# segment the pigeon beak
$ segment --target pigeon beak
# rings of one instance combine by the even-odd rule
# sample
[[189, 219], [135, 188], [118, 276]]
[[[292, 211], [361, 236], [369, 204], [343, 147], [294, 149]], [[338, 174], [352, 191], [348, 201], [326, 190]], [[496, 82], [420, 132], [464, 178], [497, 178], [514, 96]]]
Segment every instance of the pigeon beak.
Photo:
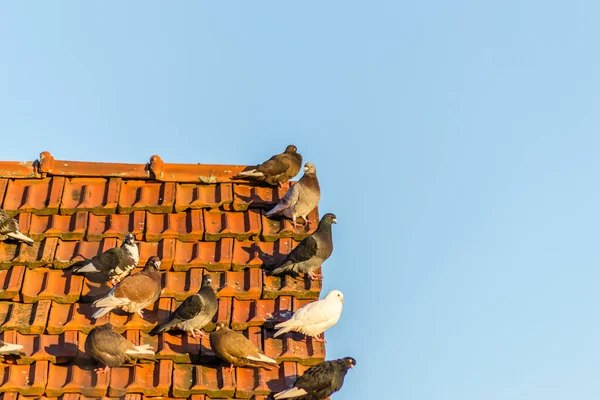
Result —
[[304, 171], [307, 172], [308, 171], [308, 167], [304, 167]]
[[333, 224], [337, 224], [337, 219], [333, 219], [332, 222]]

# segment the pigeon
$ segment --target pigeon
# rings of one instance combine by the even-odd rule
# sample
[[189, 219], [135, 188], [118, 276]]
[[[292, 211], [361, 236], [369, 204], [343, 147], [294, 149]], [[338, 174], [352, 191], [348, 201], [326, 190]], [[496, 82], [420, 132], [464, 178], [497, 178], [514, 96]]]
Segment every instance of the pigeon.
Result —
[[85, 353], [93, 359], [105, 365], [105, 367], [95, 369], [96, 372], [107, 373], [110, 367], [119, 367], [128, 362], [132, 362], [132, 358], [147, 358], [155, 354], [150, 345], [144, 345], [136, 346], [127, 340], [122, 336], [114, 332], [110, 323], [108, 323], [91, 330], [85, 342]]
[[266, 182], [272, 185], [277, 185], [281, 188], [284, 183], [298, 174], [302, 165], [302, 156], [298, 153], [295, 145], [288, 145], [283, 153], [275, 155], [255, 168], [242, 172], [236, 176], [236, 178], [253, 179]]
[[156, 326], [150, 333], [152, 337], [162, 332], [166, 331], [174, 327], [186, 331], [195, 338], [207, 336], [200, 330], [206, 325], [211, 322], [218, 309], [218, 303], [214, 289], [210, 285], [212, 281], [210, 274], [204, 274], [202, 281], [201, 289], [197, 293], [190, 296], [172, 313], [167, 321], [162, 324]]
[[310, 280], [321, 278], [321, 275], [313, 273], [317, 268], [321, 266], [323, 262], [329, 258], [333, 250], [332, 234], [331, 225], [337, 223], [335, 214], [327, 213], [323, 217], [319, 223], [317, 230], [312, 234], [303, 239], [280, 264], [270, 271], [268, 271], [268, 275], [280, 275], [286, 273], [296, 274], [301, 272], [307, 274]]
[[30, 246], [34, 246], [34, 240], [21, 233], [19, 225], [17, 220], [12, 217], [4, 210], [0, 208], [0, 241], [3, 241], [7, 239], [11, 239], [23, 242]]
[[316, 365], [311, 366], [304, 374], [296, 379], [293, 387], [284, 391], [274, 395], [274, 400], [285, 399], [308, 400], [323, 400], [340, 390], [343, 385], [347, 371], [356, 365], [356, 360], [350, 356], [345, 358], [329, 361], [324, 361]]
[[299, 181], [288, 190], [284, 196], [273, 209], [266, 213], [266, 216], [269, 217], [282, 214], [284, 216], [292, 220], [293, 226], [297, 226], [296, 221], [297, 217], [303, 217], [304, 221], [307, 226], [312, 222], [308, 220], [308, 215], [317, 205], [320, 199], [320, 189], [318, 180], [316, 174], [316, 167], [311, 163], [306, 163], [304, 169], [305, 173]]
[[263, 352], [241, 333], [231, 330], [224, 322], [218, 322], [216, 326], [216, 330], [210, 334], [210, 341], [211, 347], [217, 356], [231, 364], [226, 370], [230, 370], [234, 367], [252, 366], [253, 367], [269, 367], [277, 365], [277, 361], [264, 355]]
[[8, 355], [19, 356], [25, 356], [26, 354], [22, 351], [23, 347], [22, 345], [16, 344], [7, 343], [1, 340], [0, 341], [0, 357], [3, 357]]
[[120, 248], [112, 248], [99, 255], [95, 256], [90, 260], [81, 266], [73, 268], [73, 273], [77, 274], [86, 273], [104, 273], [113, 285], [117, 283], [131, 272], [139, 262], [139, 251], [135, 243], [135, 237], [131, 234], [127, 234]]
[[127, 277], [119, 283], [104, 297], [95, 301], [92, 305], [98, 309], [91, 317], [98, 319], [115, 308], [120, 308], [125, 311], [131, 313], [137, 313], [143, 318], [143, 309], [147, 306], [154, 303], [159, 297], [161, 293], [161, 277], [159, 271], [161, 263], [157, 256], [152, 256], [148, 260], [144, 269], [140, 272]]
[[306, 305], [297, 310], [289, 320], [275, 325], [275, 329], [279, 330], [273, 335], [276, 337], [290, 331], [298, 332], [312, 337], [319, 342], [327, 342], [323, 339], [317, 337], [326, 330], [336, 324], [341, 315], [344, 301], [342, 292], [338, 290], [332, 290], [326, 295], [324, 299], [313, 302]]

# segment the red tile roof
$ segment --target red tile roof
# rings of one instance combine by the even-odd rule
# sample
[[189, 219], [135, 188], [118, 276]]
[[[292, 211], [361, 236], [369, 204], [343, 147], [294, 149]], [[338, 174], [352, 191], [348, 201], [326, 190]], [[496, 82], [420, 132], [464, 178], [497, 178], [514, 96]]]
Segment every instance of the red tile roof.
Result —
[[[244, 166], [167, 164], [154, 155], [146, 165], [63, 161], [43, 152], [37, 162], [0, 162], [0, 206], [18, 219], [23, 232], [36, 240], [34, 247], [0, 241], [0, 339], [23, 345], [25, 356], [0, 362], [0, 391], [5, 399], [59, 398], [73, 400], [103, 397], [137, 400], [155, 397], [206, 400], [213, 398], [245, 398], [266, 399], [270, 392], [282, 390], [309, 366], [324, 360], [324, 344], [293, 334], [272, 338], [275, 319], [284, 317], [320, 295], [321, 282], [265, 275], [261, 268], [265, 255], [279, 257], [286, 254], [311, 231], [293, 227], [288, 220], [268, 220], [263, 213], [285, 193], [285, 189], [232, 180]], [[140, 252], [140, 268], [152, 254], [160, 257], [164, 291], [160, 299], [146, 310], [144, 320], [135, 314], [111, 313], [95, 321], [91, 320], [91, 302], [105, 294], [106, 289], [82, 276], [71, 275], [67, 268], [76, 261], [91, 257], [117, 245], [130, 232], [136, 236]], [[269, 356], [281, 362], [278, 369], [237, 368], [227, 373], [217, 361], [208, 341], [173, 332], [152, 337], [147, 334], [158, 321], [163, 321], [188, 295], [197, 292], [204, 269], [211, 272], [219, 300], [219, 310], [212, 324], [206, 328], [210, 332], [217, 320], [229, 321], [232, 329], [242, 331]], [[151, 344], [156, 351], [155, 362], [112, 369], [108, 375], [96, 375], [93, 363], [83, 352], [85, 339], [91, 328], [109, 321], [128, 339], [137, 344]], [[319, 220], [315, 209], [310, 219]]]

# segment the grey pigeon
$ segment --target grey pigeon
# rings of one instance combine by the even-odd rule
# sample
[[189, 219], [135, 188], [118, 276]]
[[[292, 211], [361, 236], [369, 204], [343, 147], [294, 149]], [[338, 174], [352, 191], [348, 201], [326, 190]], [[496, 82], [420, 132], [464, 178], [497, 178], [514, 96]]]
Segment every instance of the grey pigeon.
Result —
[[3, 241], [7, 239], [11, 239], [23, 242], [30, 246], [34, 246], [34, 240], [28, 237], [21, 233], [19, 225], [16, 219], [12, 217], [4, 210], [0, 208], [0, 241]]
[[326, 295], [324, 299], [315, 301], [305, 305], [296, 311], [289, 320], [280, 323], [274, 326], [278, 330], [273, 337], [276, 337], [287, 332], [294, 331], [313, 337], [315, 341], [327, 342], [323, 339], [318, 338], [323, 332], [337, 323], [341, 315], [343, 308], [344, 298], [342, 292], [338, 290], [332, 290]]
[[337, 223], [336, 216], [331, 213], [326, 213], [319, 223], [317, 230], [312, 234], [303, 239], [288, 255], [285, 260], [268, 273], [271, 275], [279, 275], [287, 273], [294, 274], [301, 273], [308, 274], [309, 279], [313, 280], [322, 277], [314, 272], [323, 262], [329, 258], [333, 250], [332, 232], [331, 225]]
[[210, 322], [216, 313], [218, 308], [218, 303], [214, 289], [210, 285], [212, 281], [210, 275], [204, 274], [201, 287], [197, 293], [190, 296], [172, 313], [167, 321], [162, 324], [156, 326], [149, 334], [153, 336], [173, 328], [181, 329], [191, 334], [194, 338], [207, 336], [200, 330]]
[[157, 256], [152, 256], [148, 260], [143, 270], [133, 275], [127, 276], [124, 280], [119, 283], [104, 297], [95, 301], [92, 305], [98, 309], [91, 317], [98, 319], [115, 308], [120, 308], [125, 311], [131, 313], [137, 313], [143, 318], [143, 314], [142, 310], [149, 305], [153, 304], [160, 296], [161, 292], [161, 276], [159, 272], [161, 262]]
[[228, 369], [231, 370], [234, 366], [237, 367], [249, 366], [254, 367], [262, 367], [277, 366], [277, 361], [264, 355], [263, 352], [241, 333], [231, 330], [224, 322], [218, 322], [215, 331], [210, 334], [210, 341], [211, 347], [217, 356], [230, 364]]
[[266, 213], [267, 217], [275, 216], [280, 214], [292, 220], [293, 226], [296, 227], [296, 218], [302, 216], [307, 226], [311, 221], [308, 220], [308, 214], [317, 206], [320, 199], [320, 189], [318, 180], [316, 174], [316, 167], [311, 163], [306, 163], [304, 168], [305, 172], [301, 179], [287, 191], [284, 196], [273, 209]]
[[242, 172], [236, 176], [236, 178], [255, 179], [259, 181], [263, 181], [273, 185], [283, 186], [283, 184], [298, 174], [302, 165], [302, 156], [298, 153], [295, 145], [288, 145], [283, 153], [275, 155], [255, 168]]
[[356, 360], [350, 356], [345, 358], [329, 361], [324, 361], [316, 365], [311, 366], [304, 374], [296, 379], [293, 387], [284, 391], [274, 395], [274, 400], [285, 399], [308, 400], [322, 400], [327, 398], [342, 388], [347, 371], [356, 365]]
[[110, 323], [95, 328], [90, 331], [85, 342], [85, 353], [93, 359], [105, 365], [105, 368], [98, 368], [94, 371], [104, 373], [108, 372], [110, 367], [119, 367], [126, 363], [131, 362], [133, 358], [147, 358], [155, 354], [150, 345], [144, 345], [136, 346], [127, 340], [122, 336], [114, 332]]
[[73, 269], [73, 273], [78, 274], [88, 273], [93, 274], [101, 273], [113, 284], [117, 283], [131, 272], [139, 262], [139, 251], [136, 245], [134, 236], [127, 233], [121, 246], [117, 248], [112, 248], [99, 255], [93, 257], [92, 259]]

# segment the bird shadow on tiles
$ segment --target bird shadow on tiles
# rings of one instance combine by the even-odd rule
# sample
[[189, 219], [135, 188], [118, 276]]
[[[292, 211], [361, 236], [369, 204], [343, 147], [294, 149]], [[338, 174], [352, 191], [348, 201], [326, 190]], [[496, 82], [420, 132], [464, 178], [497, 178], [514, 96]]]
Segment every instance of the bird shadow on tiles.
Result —
[[[296, 375], [288, 377], [285, 376], [285, 368], [278, 368], [278, 378], [269, 380], [266, 382], [267, 386], [271, 392], [276, 393], [283, 391], [287, 389], [288, 385], [291, 386], [297, 377]], [[255, 379], [260, 378], [260, 374], [256, 374]]]
[[78, 349], [77, 345], [74, 343], [65, 342], [64, 335], [59, 335], [59, 344], [50, 344], [44, 348], [45, 352], [52, 356], [56, 358], [56, 364], [64, 364], [68, 363], [72, 360], [83, 360], [85, 365], [87, 359], [87, 363], [91, 364], [92, 362], [86, 354]]

